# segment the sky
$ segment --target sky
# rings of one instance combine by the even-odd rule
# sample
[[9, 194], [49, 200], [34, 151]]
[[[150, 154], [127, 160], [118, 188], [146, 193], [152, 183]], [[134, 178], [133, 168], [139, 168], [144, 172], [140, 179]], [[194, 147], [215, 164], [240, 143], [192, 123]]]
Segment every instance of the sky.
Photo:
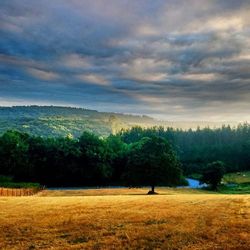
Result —
[[25, 105], [53, 105], [82, 107], [96, 110], [149, 115], [159, 119], [178, 121], [183, 120], [224, 121], [250, 121], [250, 0], [244, 0], [107, 0], [39, 0], [0, 0], [0, 106]]

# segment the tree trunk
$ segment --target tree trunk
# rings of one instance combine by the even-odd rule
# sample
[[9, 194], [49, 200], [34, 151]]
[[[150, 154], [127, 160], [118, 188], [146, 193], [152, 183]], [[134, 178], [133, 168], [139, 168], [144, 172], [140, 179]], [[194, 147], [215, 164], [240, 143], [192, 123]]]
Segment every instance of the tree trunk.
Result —
[[157, 194], [155, 191], [155, 186], [153, 185], [152, 184], [151, 189], [148, 193], [148, 194], [152, 195], [153, 194]]

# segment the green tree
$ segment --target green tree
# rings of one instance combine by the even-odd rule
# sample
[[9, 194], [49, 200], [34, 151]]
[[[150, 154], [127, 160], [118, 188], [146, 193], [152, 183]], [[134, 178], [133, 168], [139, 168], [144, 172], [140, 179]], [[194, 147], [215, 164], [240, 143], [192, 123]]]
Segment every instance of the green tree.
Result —
[[29, 135], [15, 131], [10, 130], [3, 134], [3, 135], [0, 139], [0, 160], [1, 164], [0, 169], [0, 174], [10, 175], [14, 177], [15, 179], [20, 180], [26, 180], [31, 175], [28, 160], [28, 155], [27, 155], [29, 144], [28, 146], [28, 141]]
[[225, 169], [224, 165], [226, 165], [221, 161], [214, 161], [216, 162], [209, 163], [205, 169], [203, 171], [201, 182], [210, 185], [212, 190], [217, 190], [218, 186], [220, 183], [222, 178], [225, 173]]
[[181, 175], [180, 165], [175, 154], [170, 145], [166, 140], [160, 137], [153, 137], [151, 138], [142, 138], [139, 142], [132, 145], [130, 151], [128, 158], [127, 169], [125, 176], [128, 184], [134, 186], [148, 185], [152, 187], [148, 194], [155, 194], [155, 186], [160, 185], [176, 185], [180, 181]]
[[107, 161], [107, 148], [104, 141], [100, 139], [95, 135], [87, 132], [84, 132], [80, 138], [78, 143], [80, 151], [80, 160], [82, 164], [82, 169], [86, 182], [84, 183], [88, 184], [104, 184], [109, 179], [112, 174], [111, 168]]
[[111, 184], [114, 185], [121, 185], [122, 181], [121, 177], [126, 167], [127, 158], [128, 150], [128, 145], [124, 143], [118, 135], [110, 135], [110, 136], [106, 138], [105, 142], [108, 150], [108, 156], [107, 160], [111, 166], [112, 168], [112, 173]]

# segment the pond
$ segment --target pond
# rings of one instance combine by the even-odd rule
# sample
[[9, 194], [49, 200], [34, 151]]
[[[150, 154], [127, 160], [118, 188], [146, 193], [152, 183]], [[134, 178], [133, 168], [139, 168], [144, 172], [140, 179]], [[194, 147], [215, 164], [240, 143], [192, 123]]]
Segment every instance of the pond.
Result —
[[188, 182], [188, 186], [186, 186], [184, 187], [191, 188], [202, 188], [207, 186], [207, 184], [200, 184], [199, 180], [192, 179], [190, 178], [186, 178], [186, 179]]

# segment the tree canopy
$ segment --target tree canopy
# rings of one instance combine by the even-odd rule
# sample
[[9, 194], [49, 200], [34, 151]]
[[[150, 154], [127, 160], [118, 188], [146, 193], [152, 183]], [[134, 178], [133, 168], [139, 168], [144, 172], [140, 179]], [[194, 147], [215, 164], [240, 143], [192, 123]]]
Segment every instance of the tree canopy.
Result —
[[203, 170], [203, 174], [201, 180], [201, 182], [205, 183], [210, 185], [212, 190], [217, 190], [218, 186], [220, 183], [222, 178], [225, 173], [225, 170], [224, 163], [220, 161], [214, 161], [216, 162], [209, 163], [205, 169]]
[[134, 186], [146, 185], [151, 186], [151, 191], [148, 193], [154, 194], [154, 187], [160, 184], [163, 185], [173, 185], [177, 184], [180, 180], [181, 175], [180, 164], [176, 156], [169, 143], [165, 139], [158, 137], [153, 137], [151, 138], [143, 138], [138, 142], [133, 145], [129, 154], [128, 159], [127, 167], [125, 175], [128, 184]]

